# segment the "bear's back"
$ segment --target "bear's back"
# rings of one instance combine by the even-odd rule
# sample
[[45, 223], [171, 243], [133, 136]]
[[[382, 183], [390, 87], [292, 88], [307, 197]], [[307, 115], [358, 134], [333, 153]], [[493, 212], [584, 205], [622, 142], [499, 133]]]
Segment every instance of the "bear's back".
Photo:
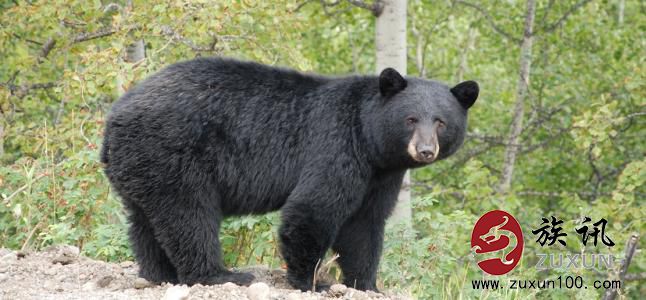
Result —
[[[319, 153], [324, 142], [321, 137], [331, 132], [342, 111], [336, 104], [348, 81], [303, 74], [295, 71], [221, 58], [201, 58], [172, 65], [151, 76], [132, 89], [114, 104], [108, 120], [106, 133], [110, 153], [108, 170], [126, 171], [129, 177], [136, 171], [138, 177], [146, 177], [142, 182], [178, 182], [187, 177], [209, 177], [228, 201], [224, 211], [235, 212], [241, 210], [262, 211], [279, 207], [297, 182], [300, 170], [312, 157], [312, 153]], [[352, 137], [343, 135], [339, 140], [345, 143]], [[189, 167], [203, 175], [188, 174]], [[268, 198], [251, 204], [251, 199]], [[255, 204], [261, 205], [254, 209]]]

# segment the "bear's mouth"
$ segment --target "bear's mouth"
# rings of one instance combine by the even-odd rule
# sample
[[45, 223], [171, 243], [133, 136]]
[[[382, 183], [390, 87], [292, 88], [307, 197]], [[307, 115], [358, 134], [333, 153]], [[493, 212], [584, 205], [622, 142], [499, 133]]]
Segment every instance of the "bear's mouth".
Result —
[[429, 164], [436, 160], [435, 159], [435, 158], [426, 159], [420, 156], [415, 156], [417, 157], [412, 158], [417, 162], [425, 164]]

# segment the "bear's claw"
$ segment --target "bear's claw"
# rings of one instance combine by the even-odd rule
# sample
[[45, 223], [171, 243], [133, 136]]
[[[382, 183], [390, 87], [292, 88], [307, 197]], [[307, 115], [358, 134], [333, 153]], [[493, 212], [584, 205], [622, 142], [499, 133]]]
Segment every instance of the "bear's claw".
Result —
[[255, 276], [249, 273], [239, 272], [225, 272], [227, 273], [222, 273], [212, 277], [206, 280], [205, 284], [213, 285], [214, 284], [223, 284], [229, 282], [242, 286], [247, 286], [251, 284], [255, 278]]

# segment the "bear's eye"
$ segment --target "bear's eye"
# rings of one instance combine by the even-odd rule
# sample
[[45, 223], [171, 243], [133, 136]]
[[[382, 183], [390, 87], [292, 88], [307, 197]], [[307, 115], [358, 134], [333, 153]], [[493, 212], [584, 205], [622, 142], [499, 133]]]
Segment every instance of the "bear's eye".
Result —
[[414, 124], [418, 123], [418, 119], [414, 117], [409, 117], [406, 119], [406, 123], [409, 125], [414, 125]]

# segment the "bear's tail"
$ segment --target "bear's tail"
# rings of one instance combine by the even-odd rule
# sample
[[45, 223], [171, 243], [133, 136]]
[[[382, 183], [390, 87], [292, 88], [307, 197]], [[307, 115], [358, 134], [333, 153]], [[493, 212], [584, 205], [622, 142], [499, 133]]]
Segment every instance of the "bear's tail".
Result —
[[108, 128], [106, 125], [106, 128], [104, 132], [104, 137], [102, 147], [100, 153], [100, 161], [106, 165], [109, 161], [108, 155], [109, 153], [109, 135]]

